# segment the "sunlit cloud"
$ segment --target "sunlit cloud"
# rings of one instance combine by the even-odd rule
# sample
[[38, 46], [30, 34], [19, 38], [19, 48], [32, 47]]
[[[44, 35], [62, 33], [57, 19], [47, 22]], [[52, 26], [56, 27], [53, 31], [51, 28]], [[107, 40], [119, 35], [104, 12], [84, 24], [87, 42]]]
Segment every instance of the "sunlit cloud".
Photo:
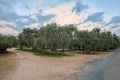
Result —
[[66, 5], [66, 4], [61, 5], [54, 8], [50, 8], [43, 11], [44, 16], [45, 15], [50, 14], [55, 14], [56, 15], [53, 20], [53, 22], [55, 22], [61, 25], [75, 24], [82, 22], [87, 18], [88, 14], [87, 12], [83, 12], [82, 14], [77, 14], [72, 11], [75, 4], [76, 3], [70, 3]]
[[23, 18], [22, 17], [21, 22], [25, 23], [30, 21], [26, 18]]
[[78, 30], [87, 30], [91, 31], [92, 29], [97, 27], [98, 28], [102, 28], [100, 27], [104, 26], [98, 23], [95, 23], [91, 21], [88, 21], [88, 22], [80, 24], [77, 26]]
[[1, 26], [4, 27], [10, 27], [17, 28], [17, 27], [16, 23], [8, 21], [0, 21], [0, 28]]
[[32, 29], [37, 28], [38, 29], [39, 24], [37, 23], [35, 23], [28, 26], [25, 26], [25, 28], [31, 28]]
[[0, 27], [0, 33], [5, 34], [16, 35], [20, 32], [9, 27]]
[[[0, 31], [1, 33], [5, 33], [5, 31], [7, 30], [15, 32], [15, 33], [22, 31], [22, 29], [27, 27], [34, 28], [39, 28], [42, 26], [52, 22], [55, 22], [61, 25], [66, 25], [73, 24], [80, 30], [90, 30], [94, 28], [94, 27], [98, 27], [102, 29], [103, 30], [110, 30], [118, 35], [119, 35], [120, 19], [119, 13], [115, 11], [116, 9], [115, 5], [113, 5], [113, 12], [112, 9], [107, 9], [107, 4], [105, 8], [105, 6], [99, 6], [100, 3], [101, 5], [103, 4], [103, 0], [101, 1], [95, 1], [94, 2], [91, 0], [53, 0], [55, 1], [47, 0], [0, 0], [0, 28], [4, 31]], [[112, 1], [110, 1], [110, 4], [112, 4]], [[108, 3], [109, 2], [105, 2], [104, 0], [104, 3]], [[6, 30], [5, 30], [2, 29], [5, 28]], [[114, 2], [117, 3], [117, 2], [118, 1]]]

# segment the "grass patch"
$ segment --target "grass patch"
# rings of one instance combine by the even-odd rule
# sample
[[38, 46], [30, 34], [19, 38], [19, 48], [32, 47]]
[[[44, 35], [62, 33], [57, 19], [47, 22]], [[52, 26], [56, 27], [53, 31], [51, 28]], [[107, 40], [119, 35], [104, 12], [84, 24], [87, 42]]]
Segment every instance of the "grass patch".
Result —
[[[68, 52], [72, 53], [81, 54], [91, 55], [99, 53], [96, 51], [92, 51], [89, 53], [84, 53], [83, 51], [79, 50], [64, 50], [64, 52]], [[58, 50], [61, 52], [62, 52], [62, 50]]]
[[[80, 50], [69, 50], [68, 48], [67, 50], [64, 50], [64, 53], [62, 53], [62, 50], [59, 50], [59, 53], [51, 53], [52, 52], [46, 51], [46, 50], [38, 50], [38, 51], [35, 51], [36, 52], [32, 51], [32, 49], [24, 49], [20, 51], [26, 51], [26, 52], [31, 52], [34, 53], [35, 55], [44, 56], [44, 57], [65, 57], [65, 56], [73, 56], [74, 54], [83, 54], [83, 55], [94, 55], [94, 54], [98, 54], [99, 53], [99, 51], [91, 51], [90, 53], [85, 53], [83, 51], [80, 51]], [[17, 50], [20, 50], [20, 49], [17, 49]], [[69, 52], [67, 53], [67, 52]], [[66, 53], [67, 53], [67, 54]], [[68, 54], [69, 53], [69, 54]]]
[[[20, 51], [22, 51], [31, 52], [35, 54], [36, 55], [47, 57], [60, 57], [69, 56], [71, 55], [60, 53], [51, 53], [47, 51], [41, 50], [35, 51], [35, 52], [30, 49], [24, 49]], [[16, 49], [19, 50], [21, 49]]]
[[[76, 50], [74, 50], [64, 50], [64, 52], [72, 52]], [[62, 52], [62, 50], [58, 50], [61, 52]]]
[[89, 55], [98, 54], [96, 52], [92, 51], [89, 53], [85, 53], [82, 51], [74, 51], [74, 53], [79, 54]]

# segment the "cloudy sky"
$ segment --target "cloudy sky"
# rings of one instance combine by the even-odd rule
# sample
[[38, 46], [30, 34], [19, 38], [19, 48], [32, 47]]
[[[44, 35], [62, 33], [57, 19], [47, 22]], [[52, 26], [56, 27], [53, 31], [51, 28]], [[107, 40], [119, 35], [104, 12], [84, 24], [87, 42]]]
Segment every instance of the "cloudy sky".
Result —
[[61, 25], [64, 25], [73, 24], [80, 30], [86, 30], [86, 29], [90, 30], [94, 28], [94, 27], [98, 27], [102, 29], [103, 30], [107, 31], [109, 30], [116, 34], [120, 36], [120, 4], [119, 6], [120, 0], [0, 0], [0, 33], [7, 34], [13, 34], [13, 35], [17, 34], [22, 31], [23, 28], [28, 28], [26, 27], [35, 28], [39, 28], [43, 25], [46, 25], [47, 23], [56, 22]]

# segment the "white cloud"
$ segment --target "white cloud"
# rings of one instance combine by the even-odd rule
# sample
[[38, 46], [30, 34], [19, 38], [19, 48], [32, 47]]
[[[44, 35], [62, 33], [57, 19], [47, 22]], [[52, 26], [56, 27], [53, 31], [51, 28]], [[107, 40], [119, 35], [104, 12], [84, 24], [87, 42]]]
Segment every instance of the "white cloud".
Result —
[[22, 22], [27, 23], [25, 22], [29, 22], [29, 20], [25, 18], [22, 18], [21, 21]]
[[[111, 24], [106, 26], [105, 26], [101, 28], [103, 31], [112, 31], [110, 32], [114, 33], [118, 35], [120, 35], [120, 28], [120, 24], [116, 25], [117, 24]], [[119, 33], [119, 34], [118, 34], [118, 33]]]
[[13, 29], [14, 28], [9, 28], [12, 27], [17, 28], [17, 27], [16, 23], [7, 21], [0, 21], [0, 25], [1, 25], [0, 29], [0, 33], [5, 34], [17, 35], [19, 32], [18, 31]]
[[40, 28], [38, 26], [40, 25], [37, 23], [35, 23], [28, 26], [25, 26], [25, 28], [29, 28], [33, 29], [36, 28]]
[[17, 35], [19, 32], [9, 27], [0, 27], [0, 33], [5, 34]]
[[53, 22], [55, 22], [61, 25], [72, 24], [76, 24], [82, 22], [86, 19], [89, 14], [85, 12], [84, 12], [80, 14], [73, 13], [72, 10], [75, 4], [76, 3], [67, 3], [67, 6], [66, 4], [60, 5], [56, 7], [47, 9], [43, 11], [43, 15], [54, 14], [57, 16], [53, 19]]
[[26, 8], [25, 4], [19, 3], [15, 4], [17, 5], [13, 5], [14, 10], [18, 15], [23, 16], [30, 16], [31, 15], [36, 14], [40, 11], [36, 8], [33, 8], [26, 4], [27, 6]]
[[116, 24], [104, 25], [102, 24], [89, 21], [90, 22], [83, 23], [77, 26], [78, 30], [90, 30], [88, 31], [94, 30], [92, 29], [96, 27], [99, 28], [103, 31], [111, 31], [111, 32], [120, 36], [120, 25], [117, 27], [113, 27], [117, 25]]
[[4, 27], [8, 27], [9, 26], [17, 28], [15, 27], [17, 27], [16, 23], [8, 21], [0, 21], [0, 25], [2, 25]]
[[115, 28], [110, 28], [109, 31], [110, 31], [114, 34], [116, 34], [120, 36], [120, 26], [119, 26]]
[[96, 27], [100, 28], [104, 25], [102, 25], [98, 23], [96, 23], [89, 21], [90, 22], [83, 23], [77, 26], [78, 30], [89, 30], [89, 31]]
[[31, 17], [29, 18], [33, 19], [38, 22], [38, 17], [37, 19], [36, 15], [29, 16]]
[[110, 22], [113, 16], [112, 16], [108, 14], [104, 14], [105, 16], [103, 19], [106, 24]]
[[21, 9], [20, 11], [20, 15], [18, 12], [19, 15], [24, 16], [28, 16], [33, 14], [37, 14], [38, 12], [38, 10], [36, 9], [29, 9], [31, 10], [27, 9]]

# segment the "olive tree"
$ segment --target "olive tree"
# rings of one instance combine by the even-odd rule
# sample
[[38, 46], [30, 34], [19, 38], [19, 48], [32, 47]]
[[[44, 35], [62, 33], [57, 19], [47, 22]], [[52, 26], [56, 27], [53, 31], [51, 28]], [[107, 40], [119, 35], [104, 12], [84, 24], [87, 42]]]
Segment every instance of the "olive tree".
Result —
[[41, 28], [40, 29], [38, 33], [38, 36], [39, 40], [38, 40], [41, 46], [42, 45], [43, 46], [44, 44], [44, 47], [50, 49], [52, 53], [53, 52], [57, 52], [58, 44], [59, 38], [58, 34], [59, 32], [59, 28], [57, 24], [55, 23], [50, 23], [52, 24], [47, 24], [47, 25]]
[[7, 48], [16, 47], [17, 43], [17, 40], [15, 36], [7, 35], [0, 34], [0, 53], [5, 52], [7, 52]]
[[32, 47], [33, 51], [37, 50], [37, 45], [36, 47], [35, 42], [37, 35], [37, 31], [38, 33], [37, 29], [34, 29], [27, 28], [23, 29], [23, 32], [18, 35], [18, 37], [20, 49], [23, 49], [23, 46], [30, 47]]

